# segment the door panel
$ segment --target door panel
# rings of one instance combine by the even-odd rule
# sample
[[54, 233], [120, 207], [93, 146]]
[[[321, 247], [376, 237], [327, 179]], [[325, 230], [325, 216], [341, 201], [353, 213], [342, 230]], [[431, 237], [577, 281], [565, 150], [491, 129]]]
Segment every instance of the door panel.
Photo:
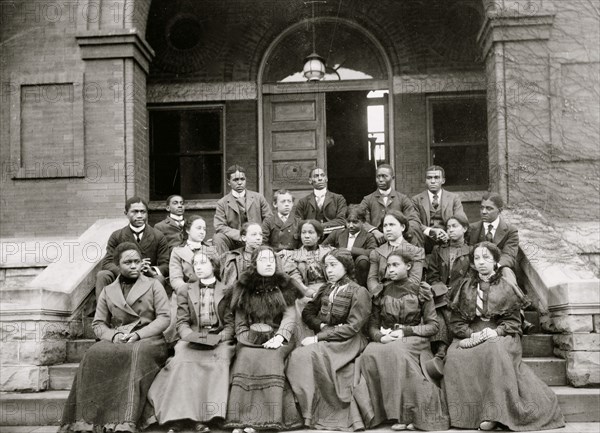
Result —
[[317, 166], [326, 168], [325, 133], [325, 94], [320, 93], [265, 95], [263, 102], [264, 124], [264, 155], [265, 195], [268, 201], [272, 201], [273, 192], [279, 189], [289, 189], [296, 198], [302, 197], [313, 190], [308, 182], [310, 170]]

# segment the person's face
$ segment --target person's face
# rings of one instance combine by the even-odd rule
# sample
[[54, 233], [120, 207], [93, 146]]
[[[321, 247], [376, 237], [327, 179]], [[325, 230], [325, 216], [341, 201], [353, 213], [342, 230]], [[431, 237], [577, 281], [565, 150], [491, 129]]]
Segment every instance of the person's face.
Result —
[[349, 216], [349, 217], [346, 221], [346, 226], [348, 230], [351, 234], [355, 234], [359, 232], [362, 228], [363, 226], [363, 222], [353, 216]]
[[388, 168], [378, 168], [376, 174], [376, 183], [378, 188], [382, 190], [386, 190], [390, 188], [392, 184], [394, 177], [391, 172]]
[[309, 179], [309, 183], [313, 186], [314, 189], [320, 190], [326, 188], [328, 180], [328, 179], [323, 169], [314, 169]]
[[338, 281], [346, 275], [346, 270], [341, 262], [336, 259], [330, 255], [326, 257], [324, 262], [325, 272], [329, 281], [333, 283]]
[[477, 247], [474, 252], [474, 264], [475, 268], [479, 273], [483, 275], [487, 275], [491, 274], [494, 270], [496, 263], [491, 253], [487, 248], [483, 247]]
[[228, 180], [230, 188], [238, 193], [242, 193], [246, 188], [246, 178], [245, 173], [237, 171], [231, 174], [229, 180]]
[[412, 266], [405, 264], [403, 260], [399, 257], [395, 255], [387, 259], [387, 273], [388, 277], [392, 280], [402, 280], [408, 278], [408, 272]]
[[194, 257], [193, 263], [194, 271], [196, 275], [199, 279], [206, 279], [211, 278], [214, 274], [213, 266], [208, 257], [204, 254], [199, 254]]
[[254, 250], [262, 244], [263, 237], [262, 236], [262, 227], [257, 224], [251, 224], [247, 229], [246, 235], [241, 237], [246, 244], [246, 248], [250, 250]]
[[383, 225], [383, 233], [387, 241], [395, 241], [403, 235], [401, 234], [405, 231], [405, 226], [400, 223], [397, 219], [390, 215], [388, 215], [384, 218]]
[[170, 202], [166, 209], [169, 212], [175, 215], [181, 216], [184, 214], [185, 208], [184, 201], [182, 197], [178, 196], [174, 196], [170, 201]]
[[130, 207], [125, 213], [130, 223], [134, 227], [141, 227], [146, 224], [147, 218], [147, 210], [143, 203], [133, 203]]
[[500, 213], [500, 209], [490, 200], [482, 200], [480, 207], [480, 213], [482, 222], [490, 223], [496, 220]]
[[262, 276], [269, 277], [275, 274], [276, 268], [276, 260], [274, 255], [272, 251], [268, 250], [262, 250], [258, 255], [256, 259], [256, 264], [257, 272]]
[[133, 279], [137, 279], [140, 275], [142, 265], [142, 261], [139, 253], [135, 250], [125, 250], [121, 255], [119, 262], [119, 270], [121, 275], [126, 278]]
[[426, 172], [426, 183], [427, 187], [430, 192], [435, 193], [439, 192], [445, 182], [445, 178], [440, 170], [434, 170]]
[[455, 241], [459, 240], [464, 239], [465, 229], [457, 220], [453, 219], [449, 219], [447, 223], [447, 232], [450, 239]]
[[275, 205], [276, 210], [281, 214], [287, 216], [290, 212], [293, 206], [293, 199], [291, 194], [287, 193], [277, 197], [277, 201]]
[[309, 247], [316, 245], [319, 237], [317, 232], [312, 224], [303, 224], [301, 231], [301, 240], [303, 245]]
[[194, 242], [202, 242], [206, 235], [206, 224], [204, 220], [200, 219], [195, 219], [192, 223], [188, 231], [187, 231], [189, 239]]

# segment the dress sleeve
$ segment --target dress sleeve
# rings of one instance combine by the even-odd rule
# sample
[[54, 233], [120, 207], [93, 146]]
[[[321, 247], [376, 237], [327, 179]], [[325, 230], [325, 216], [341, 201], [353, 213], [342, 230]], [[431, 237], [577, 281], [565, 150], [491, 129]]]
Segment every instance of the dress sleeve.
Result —
[[379, 280], [379, 255], [377, 251], [374, 250], [370, 252], [369, 257], [370, 265], [367, 280], [367, 287], [372, 296], [376, 296], [382, 291], [383, 287], [382, 283]]
[[375, 342], [380, 342], [383, 335], [380, 331], [381, 325], [381, 309], [380, 304], [374, 301], [372, 305], [372, 311], [371, 315], [369, 319], [369, 325], [368, 329], [371, 340]]
[[152, 288], [155, 316], [154, 320], [144, 327], [137, 331], [136, 331], [141, 339], [152, 337], [162, 334], [168, 327], [170, 323], [170, 303], [165, 290], [161, 283], [156, 280], [153, 280]]
[[117, 331], [113, 328], [109, 326], [112, 316], [108, 307], [108, 303], [106, 297], [106, 291], [103, 289], [97, 301], [97, 305], [92, 327], [97, 338], [103, 340], [112, 341]]
[[369, 318], [372, 308], [372, 303], [370, 293], [363, 287], [359, 286], [355, 286], [355, 292], [352, 299], [349, 313], [345, 324], [334, 326], [328, 326], [324, 328], [317, 335], [319, 341], [343, 341], [348, 339], [359, 333]]
[[418, 246], [418, 251], [413, 256], [413, 263], [411, 268], [409, 271], [408, 279], [413, 282], [419, 285], [422, 279], [423, 273], [424, 262], [425, 256], [424, 249]]
[[184, 338], [188, 335], [193, 332], [193, 331], [190, 325], [191, 321], [191, 317], [189, 309], [188, 296], [188, 289], [177, 291], [171, 296], [176, 296], [177, 302], [177, 316], [176, 327], [177, 331], [181, 338]]
[[521, 325], [520, 309], [516, 309], [511, 313], [501, 317], [498, 323], [496, 330], [499, 336], [514, 335], [518, 335], [522, 334]]
[[321, 299], [323, 295], [324, 289], [327, 285], [323, 285], [318, 291], [314, 297], [307, 303], [302, 312], [302, 319], [305, 324], [312, 330], [317, 334], [320, 330], [320, 326], [321, 322], [318, 317], [319, 312], [321, 307]]
[[449, 327], [453, 335], [458, 338], [462, 339], [470, 337], [473, 332], [473, 330], [469, 327], [469, 323], [458, 313], [454, 311], [452, 311], [450, 316], [450, 320]]
[[417, 335], [423, 337], [429, 337], [435, 335], [439, 329], [439, 323], [433, 299], [429, 299], [422, 304], [422, 324], [415, 326], [407, 326], [403, 327], [403, 332], [405, 336]]
[[283, 315], [280, 325], [276, 334], [283, 336], [288, 342], [291, 341], [292, 337], [296, 332], [296, 315], [295, 304], [287, 307]]

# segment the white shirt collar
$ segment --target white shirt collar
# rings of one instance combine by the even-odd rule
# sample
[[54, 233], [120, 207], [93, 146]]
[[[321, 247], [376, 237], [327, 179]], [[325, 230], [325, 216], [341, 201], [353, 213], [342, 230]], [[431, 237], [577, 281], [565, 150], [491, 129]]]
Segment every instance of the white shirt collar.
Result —
[[349, 238], [356, 238], [360, 232], [358, 232], [354, 234], [353, 234], [350, 232], [348, 232]]
[[314, 189], [313, 191], [316, 198], [320, 198], [325, 197], [325, 196], [327, 192], [327, 188], [323, 188], [325, 189], [319, 190]]
[[[437, 193], [438, 201], [441, 202], [442, 193], [442, 189], [440, 189]], [[433, 193], [431, 191], [427, 190], [429, 197], [430, 202], [434, 201], [433, 200]]]
[[287, 221], [288, 218], [289, 220], [290, 214], [286, 215], [288, 216], [285, 216], [278, 212], [278, 214], [277, 212], [279, 218], [283, 221]]
[[184, 220], [183, 216], [173, 215], [175, 214], [170, 213], [169, 216], [172, 219], [176, 221], [180, 222]]
[[498, 216], [493, 222], [489, 223], [484, 223], [484, 226], [486, 233], [488, 229], [488, 227], [491, 223], [494, 233], [497, 229], [499, 224], [500, 217]]
[[388, 188], [390, 189], [384, 190], [378, 189], [378, 190], [381, 195], [388, 196], [390, 195], [392, 191], [392, 187]]
[[135, 227], [130, 224], [129, 226], [132, 231], [136, 233], [140, 233], [144, 231], [145, 229], [145, 224], [141, 227]]
[[245, 190], [241, 193], [236, 192], [235, 190], [231, 190], [232, 195], [236, 198], [244, 198], [246, 195], [246, 190]]

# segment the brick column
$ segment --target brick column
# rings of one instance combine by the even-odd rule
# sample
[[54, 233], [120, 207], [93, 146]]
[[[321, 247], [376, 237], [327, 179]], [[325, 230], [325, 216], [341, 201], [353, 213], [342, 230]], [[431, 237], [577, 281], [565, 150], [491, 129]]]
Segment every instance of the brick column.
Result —
[[81, 32], [76, 38], [81, 50], [81, 56], [85, 63], [85, 87], [86, 145], [92, 147], [101, 147], [106, 158], [103, 162], [111, 168], [115, 181], [124, 185], [123, 200], [134, 195], [148, 199], [149, 191], [149, 156], [146, 99], [146, 78], [154, 52], [144, 39], [134, 30], [107, 30]]

